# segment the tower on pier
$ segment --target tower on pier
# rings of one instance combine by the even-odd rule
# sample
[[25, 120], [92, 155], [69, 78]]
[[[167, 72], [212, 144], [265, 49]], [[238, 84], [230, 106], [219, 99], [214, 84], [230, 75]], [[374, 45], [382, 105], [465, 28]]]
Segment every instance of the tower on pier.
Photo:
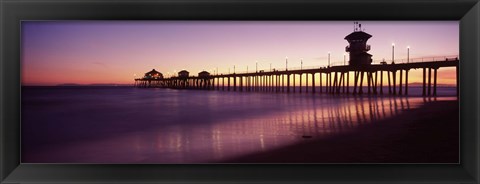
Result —
[[361, 27], [361, 24], [358, 24], [358, 22], [354, 22], [354, 32], [353, 32], [345, 37], [344, 39], [348, 41], [350, 45], [346, 46], [345, 51], [350, 53], [349, 54], [350, 58], [349, 63], [350, 66], [360, 66], [369, 65], [372, 63], [371, 54], [367, 53], [370, 49], [370, 45], [366, 44], [368, 39], [372, 37], [373, 36], [363, 31]]

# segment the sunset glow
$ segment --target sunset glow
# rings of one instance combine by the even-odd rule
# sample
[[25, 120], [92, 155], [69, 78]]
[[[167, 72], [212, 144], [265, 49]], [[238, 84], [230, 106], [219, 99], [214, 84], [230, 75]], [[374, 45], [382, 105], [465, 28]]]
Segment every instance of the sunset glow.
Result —
[[[22, 26], [22, 85], [54, 85], [71, 83], [76, 84], [132, 84], [134, 77], [140, 77], [154, 68], [168, 78], [184, 68], [194, 75], [203, 70], [220, 74], [233, 73], [234, 65], [236, 73], [259, 70], [269, 71], [270, 67], [281, 70], [285, 69], [288, 61], [288, 69], [312, 68], [328, 65], [329, 56], [331, 65], [344, 65], [345, 48], [348, 44], [344, 37], [353, 31], [352, 21], [310, 21], [306, 22], [280, 21], [273, 22], [263, 21], [37, 21], [23, 21]], [[432, 58], [458, 57], [459, 49], [459, 21], [438, 21], [424, 22], [418, 21], [400, 22], [365, 21], [361, 23], [366, 32], [373, 36], [368, 42], [374, 63], [377, 64], [384, 59], [390, 63], [392, 58], [392, 43], [395, 48], [395, 62], [405, 62], [408, 56], [413, 61]], [[438, 85], [451, 85], [456, 83], [455, 68], [440, 68], [438, 75]], [[422, 83], [422, 70], [410, 70], [409, 83]], [[346, 59], [348, 64], [348, 53]]]

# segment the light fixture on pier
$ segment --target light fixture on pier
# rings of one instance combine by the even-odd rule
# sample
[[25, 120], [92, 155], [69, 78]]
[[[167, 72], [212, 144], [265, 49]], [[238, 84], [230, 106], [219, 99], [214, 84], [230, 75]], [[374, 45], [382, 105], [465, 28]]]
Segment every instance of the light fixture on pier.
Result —
[[407, 63], [409, 63], [409, 54], [410, 46], [407, 46]]
[[328, 55], [328, 67], [330, 67], [330, 56], [331, 52], [329, 50]]
[[258, 71], [258, 61], [256, 61], [256, 74]]
[[301, 58], [301, 69], [303, 69], [303, 58]]
[[394, 53], [395, 43], [392, 43], [392, 65], [394, 62]]
[[286, 72], [288, 69], [288, 56], [286, 56]]

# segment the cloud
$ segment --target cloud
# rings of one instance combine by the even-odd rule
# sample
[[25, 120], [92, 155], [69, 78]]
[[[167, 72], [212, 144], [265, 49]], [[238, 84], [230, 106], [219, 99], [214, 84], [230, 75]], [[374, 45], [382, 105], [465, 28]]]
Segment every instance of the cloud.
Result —
[[102, 62], [92, 62], [92, 64], [101, 66], [107, 68], [108, 68], [106, 64]]

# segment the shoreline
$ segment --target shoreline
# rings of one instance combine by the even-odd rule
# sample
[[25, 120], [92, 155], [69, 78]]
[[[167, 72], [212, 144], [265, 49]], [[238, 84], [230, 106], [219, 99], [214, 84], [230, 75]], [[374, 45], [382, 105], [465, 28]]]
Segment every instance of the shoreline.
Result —
[[459, 163], [459, 104], [457, 99], [453, 101], [437, 101], [427, 102], [419, 108], [404, 111], [403, 114], [385, 119], [368, 125], [364, 125], [353, 132], [337, 135], [330, 137], [314, 139], [305, 139], [305, 141], [300, 143], [268, 151], [256, 153], [222, 161], [219, 163]]

